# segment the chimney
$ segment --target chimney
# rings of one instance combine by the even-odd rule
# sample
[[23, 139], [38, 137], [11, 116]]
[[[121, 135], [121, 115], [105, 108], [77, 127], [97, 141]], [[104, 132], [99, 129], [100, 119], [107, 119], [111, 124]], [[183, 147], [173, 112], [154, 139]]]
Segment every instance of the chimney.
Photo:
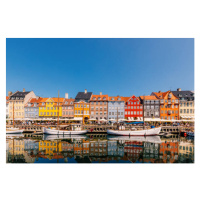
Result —
[[12, 94], [12, 92], [10, 90], [8, 93], [9, 98]]
[[102, 95], [102, 92], [100, 92], [100, 95]]
[[85, 89], [85, 93], [87, 93], [87, 89]]
[[25, 92], [25, 88], [23, 88], [23, 92]]
[[36, 96], [36, 100], [40, 99], [39, 98], [39, 96]]
[[68, 99], [68, 93], [65, 93], [65, 98]]
[[181, 88], [178, 88], [177, 91], [181, 91]]
[[158, 93], [161, 93], [161, 91], [158, 91]]

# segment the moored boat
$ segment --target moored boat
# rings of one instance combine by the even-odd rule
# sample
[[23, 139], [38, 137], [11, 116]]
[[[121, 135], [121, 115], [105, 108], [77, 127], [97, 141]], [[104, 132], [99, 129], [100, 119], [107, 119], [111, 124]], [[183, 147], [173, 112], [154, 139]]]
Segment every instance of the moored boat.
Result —
[[110, 135], [119, 135], [124, 136], [122, 135], [127, 136], [154, 136], [159, 134], [161, 130], [161, 127], [157, 127], [159, 128], [146, 129], [140, 130], [107, 130], [107, 133]]
[[55, 135], [78, 135], [87, 133], [87, 130], [63, 130], [55, 129], [47, 128], [43, 127], [43, 130], [44, 134]]
[[24, 130], [23, 129], [13, 128], [6, 128], [6, 134], [22, 134]]

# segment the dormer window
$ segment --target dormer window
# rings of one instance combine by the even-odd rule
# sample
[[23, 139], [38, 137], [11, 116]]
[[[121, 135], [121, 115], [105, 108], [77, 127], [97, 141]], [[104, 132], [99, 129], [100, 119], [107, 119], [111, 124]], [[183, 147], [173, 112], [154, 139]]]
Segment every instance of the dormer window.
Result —
[[96, 100], [95, 96], [93, 99], [94, 100]]
[[98, 97], [98, 101], [99, 100], [102, 98]]
[[68, 102], [65, 102], [65, 104], [68, 104]]
[[121, 98], [118, 98], [118, 100], [121, 100]]
[[70, 102], [70, 104], [73, 104], [73, 102]]
[[114, 98], [111, 98], [111, 100], [114, 100]]
[[106, 100], [106, 97], [103, 97], [103, 100]]

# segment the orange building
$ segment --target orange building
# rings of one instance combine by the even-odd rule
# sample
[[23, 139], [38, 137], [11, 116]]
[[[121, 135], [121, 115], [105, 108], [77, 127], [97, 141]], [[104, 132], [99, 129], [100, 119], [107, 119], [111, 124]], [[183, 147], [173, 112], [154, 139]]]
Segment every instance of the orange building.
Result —
[[151, 96], [152, 95], [156, 96], [160, 101], [160, 117], [161, 119], [170, 120], [179, 120], [179, 99], [170, 91], [164, 92], [158, 91], [160, 92], [152, 92]]

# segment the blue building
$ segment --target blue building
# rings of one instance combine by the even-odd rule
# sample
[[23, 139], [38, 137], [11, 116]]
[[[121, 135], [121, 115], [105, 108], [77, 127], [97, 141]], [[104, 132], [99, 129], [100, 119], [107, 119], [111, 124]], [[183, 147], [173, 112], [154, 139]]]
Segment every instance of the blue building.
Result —
[[41, 97], [37, 97], [35, 98], [31, 98], [24, 107], [25, 113], [25, 118], [36, 119], [34, 118], [39, 118], [39, 104], [42, 99]]
[[[118, 97], [109, 97], [108, 106], [108, 120], [110, 119], [112, 120], [113, 118], [113, 122], [116, 122], [118, 117], [118, 120], [119, 121], [121, 120], [119, 119], [124, 119], [124, 115], [125, 111], [124, 113], [125, 108], [124, 97], [116, 96]], [[118, 112], [118, 116], [117, 115], [117, 110]]]

